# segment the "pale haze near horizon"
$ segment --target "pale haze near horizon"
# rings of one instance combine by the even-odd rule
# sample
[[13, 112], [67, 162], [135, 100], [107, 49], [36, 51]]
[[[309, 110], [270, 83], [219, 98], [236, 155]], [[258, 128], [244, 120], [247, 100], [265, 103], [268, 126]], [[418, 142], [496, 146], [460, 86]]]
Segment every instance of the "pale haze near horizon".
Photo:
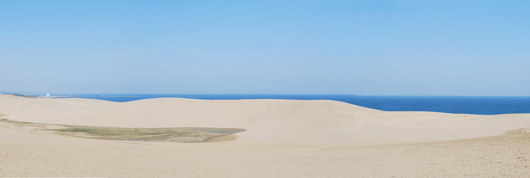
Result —
[[229, 1], [176, 2], [168, 1], [0, 1], [0, 92], [102, 93], [277, 94], [318, 94], [480, 96], [530, 96], [530, 12], [530, 1], [403, 1], [331, 1], [273, 1], [263, 2]]

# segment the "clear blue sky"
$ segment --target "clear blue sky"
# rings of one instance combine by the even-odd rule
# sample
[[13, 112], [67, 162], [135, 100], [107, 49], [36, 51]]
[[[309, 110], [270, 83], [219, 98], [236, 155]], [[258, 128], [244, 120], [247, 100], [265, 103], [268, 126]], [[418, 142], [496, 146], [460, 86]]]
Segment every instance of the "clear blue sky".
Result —
[[337, 1], [148, 1], [13, 1], [1, 0], [0, 5], [0, 91], [9, 92], [92, 93], [176, 93], [199, 94], [337, 94], [378, 95], [459, 95], [482, 96], [530, 96], [530, 0], [447, 0]]

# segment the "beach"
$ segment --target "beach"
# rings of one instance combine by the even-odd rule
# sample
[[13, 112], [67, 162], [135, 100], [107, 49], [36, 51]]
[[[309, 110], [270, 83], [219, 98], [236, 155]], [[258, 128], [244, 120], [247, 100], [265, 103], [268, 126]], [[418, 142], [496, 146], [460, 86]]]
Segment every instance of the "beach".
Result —
[[0, 95], [0, 118], [12, 121], [56, 125], [132, 128], [162, 128], [175, 127], [196, 128], [245, 129], [232, 135], [235, 139], [212, 142], [182, 143], [172, 142], [109, 140], [72, 137], [14, 122], [0, 122], [0, 176], [25, 177], [184, 177], [528, 177], [530, 171], [530, 114], [479, 115], [424, 112], [386, 112], [335, 101], [325, 100], [302, 101], [297, 100], [204, 100], [169, 98], [148, 99], [121, 103], [98, 100], [69, 98], [65, 99], [25, 98], [8, 95]]

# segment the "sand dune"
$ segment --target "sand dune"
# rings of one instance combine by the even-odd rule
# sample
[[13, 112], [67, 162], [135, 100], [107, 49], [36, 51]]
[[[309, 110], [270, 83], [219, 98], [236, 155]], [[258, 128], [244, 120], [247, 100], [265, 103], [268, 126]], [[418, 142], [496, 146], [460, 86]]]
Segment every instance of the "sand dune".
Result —
[[0, 103], [0, 113], [5, 115], [7, 119], [40, 123], [120, 127], [143, 127], [147, 128], [162, 127], [201, 127], [244, 128], [246, 132], [239, 133], [237, 142], [263, 142], [321, 144], [351, 144], [405, 142], [416, 142], [461, 139], [498, 135], [510, 130], [526, 127], [530, 127], [530, 114], [515, 114], [488, 116], [480, 115], [454, 114], [423, 112], [386, 112], [362, 107], [336, 101], [321, 100], [313, 101], [287, 100], [201, 100], [169, 98], [141, 100], [123, 103], [86, 99], [32, 99], [9, 96], [2, 96]]
[[385, 112], [334, 101], [254, 100], [218, 101], [168, 98], [143, 100], [123, 103], [84, 99], [34, 99], [0, 95], [0, 118], [39, 123], [133, 128], [180, 127], [198, 127], [241, 128], [247, 131], [237, 133], [237, 139], [232, 141], [208, 143], [177, 143], [103, 140], [69, 137], [7, 122], [0, 122], [0, 176], [53, 177], [77, 177], [81, 176], [116, 177], [527, 177], [530, 173], [530, 114], [515, 114], [488, 116], [419, 112]]

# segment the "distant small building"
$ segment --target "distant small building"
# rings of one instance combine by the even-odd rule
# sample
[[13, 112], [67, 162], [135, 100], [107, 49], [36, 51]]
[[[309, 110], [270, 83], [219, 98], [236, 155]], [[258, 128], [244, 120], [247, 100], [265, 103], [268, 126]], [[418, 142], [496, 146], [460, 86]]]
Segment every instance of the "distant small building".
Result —
[[46, 97], [50, 97], [50, 96], [49, 92], [47, 95], [46, 93]]

